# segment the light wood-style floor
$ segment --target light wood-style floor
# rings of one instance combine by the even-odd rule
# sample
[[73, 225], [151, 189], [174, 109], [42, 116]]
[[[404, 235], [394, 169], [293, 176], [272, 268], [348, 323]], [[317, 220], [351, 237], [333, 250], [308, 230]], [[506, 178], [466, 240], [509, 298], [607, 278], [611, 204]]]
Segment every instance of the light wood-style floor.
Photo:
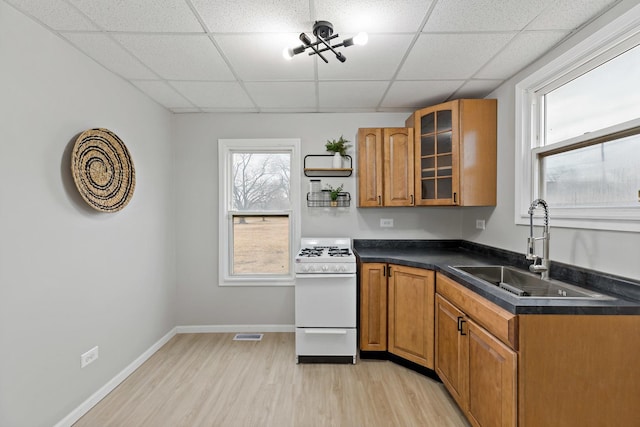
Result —
[[232, 341], [234, 334], [178, 334], [76, 423], [75, 427], [190, 426], [333, 426], [357, 427], [422, 426], [444, 427], [469, 426], [441, 383], [388, 361], [358, 360], [358, 364], [295, 364], [295, 335], [291, 333], [266, 333], [261, 342]]

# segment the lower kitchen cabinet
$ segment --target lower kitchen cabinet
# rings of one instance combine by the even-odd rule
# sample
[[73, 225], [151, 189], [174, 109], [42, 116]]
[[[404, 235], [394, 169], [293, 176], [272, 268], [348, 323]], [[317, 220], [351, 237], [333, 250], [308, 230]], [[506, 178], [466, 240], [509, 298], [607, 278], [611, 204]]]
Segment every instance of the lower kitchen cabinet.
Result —
[[[517, 422], [517, 353], [478, 323], [481, 322], [487, 327], [497, 326], [496, 332], [508, 341], [516, 336], [508, 331], [514, 332], [515, 316], [498, 307], [456, 284], [445, 276], [438, 275], [436, 286], [436, 351], [435, 370], [472, 425], [477, 426], [515, 426]], [[472, 319], [467, 312], [472, 313], [479, 321]]]
[[430, 369], [434, 369], [434, 317], [435, 273], [429, 270], [384, 263], [362, 263], [360, 270], [360, 349], [364, 351], [385, 351]]
[[467, 332], [468, 358], [468, 405], [467, 410], [471, 424], [479, 426], [516, 426], [517, 404], [517, 370], [517, 354], [494, 337], [484, 329], [469, 319]]
[[428, 270], [390, 264], [388, 278], [388, 348], [389, 352], [428, 368], [433, 369], [434, 365], [434, 304], [435, 272]]
[[637, 426], [640, 419], [640, 371], [637, 360], [640, 350], [640, 315], [530, 314], [513, 315], [442, 274], [436, 274], [435, 371], [473, 426], [565, 427], [602, 426]]
[[386, 275], [387, 267], [387, 263], [363, 263], [360, 269], [360, 349], [367, 351], [387, 351], [387, 279]]

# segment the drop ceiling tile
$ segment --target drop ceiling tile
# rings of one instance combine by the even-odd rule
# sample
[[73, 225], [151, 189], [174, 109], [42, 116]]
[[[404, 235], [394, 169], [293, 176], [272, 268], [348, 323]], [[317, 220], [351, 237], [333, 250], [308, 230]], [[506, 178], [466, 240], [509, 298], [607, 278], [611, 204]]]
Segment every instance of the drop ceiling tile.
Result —
[[465, 32], [490, 31], [517, 31], [522, 29], [538, 15], [545, 8], [554, 0], [529, 0], [525, 1], [517, 0], [447, 0], [438, 2], [427, 22], [423, 31], [428, 32], [452, 32], [456, 31]]
[[13, 5], [24, 13], [31, 16], [47, 26], [55, 30], [66, 30], [81, 31], [96, 30], [97, 28], [92, 22], [75, 8], [62, 0], [50, 0], [46, 1], [38, 0], [4, 0], [8, 3]]
[[214, 38], [240, 79], [247, 81], [298, 80], [308, 80], [314, 78], [314, 62], [308, 58], [300, 58], [301, 54], [291, 60], [286, 60], [281, 53], [286, 48], [294, 47], [300, 44], [296, 34], [288, 33], [286, 34], [273, 34], [251, 35], [244, 34], [232, 35], [216, 35]]
[[202, 27], [184, 0], [138, 0], [134, 1], [116, 0], [105, 1], [101, 0], [67, 0], [78, 8], [106, 31], [169, 32], [204, 32]]
[[499, 86], [503, 83], [503, 80], [477, 80], [473, 79], [466, 82], [453, 96], [453, 98], [484, 98], [492, 92]]
[[450, 79], [466, 79], [472, 77], [478, 70], [482, 66], [505, 46], [515, 34], [509, 33], [478, 33], [474, 34], [422, 34], [412, 49], [398, 75], [398, 79], [405, 80]]
[[221, 81], [234, 79], [233, 75], [209, 38], [204, 35], [183, 35], [113, 34], [113, 37], [151, 69], [163, 78], [171, 80], [212, 80]]
[[348, 82], [319, 82], [319, 103], [321, 109], [331, 108], [346, 109], [359, 109], [374, 110], [380, 101], [388, 85], [387, 81], [372, 81], [368, 82], [356, 81]]
[[64, 37], [86, 54], [111, 71], [127, 79], [153, 79], [158, 77], [105, 33], [63, 33]]
[[248, 82], [244, 84], [247, 91], [259, 108], [298, 108], [311, 109], [316, 107], [316, 96], [315, 83], [311, 82]]
[[132, 80], [132, 83], [151, 98], [165, 107], [172, 110], [180, 108], [188, 109], [192, 109], [194, 108], [193, 104], [186, 99], [173, 88], [163, 81], [155, 80]]
[[171, 82], [172, 86], [195, 105], [200, 108], [206, 109], [227, 108], [231, 109], [254, 108], [253, 104], [245, 92], [237, 82], [203, 82], [181, 81]]
[[[327, 52], [326, 57], [330, 63], [325, 63], [321, 60], [318, 61], [318, 75], [320, 79], [334, 80], [339, 79], [372, 80], [390, 79], [395, 73], [413, 37], [412, 35], [371, 35], [367, 44], [363, 46], [356, 45], [339, 49], [347, 59], [345, 63], [340, 63], [332, 52]], [[306, 53], [295, 56], [291, 61], [309, 61], [310, 59]], [[352, 34], [345, 37], [354, 36]]]
[[477, 73], [474, 77], [485, 79], [506, 79], [512, 76], [535, 60], [546, 52], [570, 33], [559, 31], [542, 32], [538, 31], [530, 32], [526, 31], [519, 34], [496, 56]]
[[581, 0], [578, 8], [574, 0], [557, 0], [537, 17], [533, 21], [527, 28], [529, 30], [550, 30], [557, 29], [572, 30], [578, 27], [609, 9], [618, 0]]
[[446, 101], [455, 91], [463, 85], [464, 80], [444, 80], [440, 81], [395, 81], [391, 86], [381, 105], [383, 108], [399, 108], [403, 107], [420, 108]]
[[309, 0], [272, 0], [267, 2], [260, 0], [219, 1], [201, 0], [191, 0], [191, 2], [211, 32], [223, 32], [230, 33], [249, 32], [253, 33], [272, 32], [280, 33], [285, 32], [301, 32], [306, 30], [310, 21]]
[[[420, 30], [420, 26], [432, 2], [431, 0], [323, 0], [314, 2], [315, 8], [314, 20], [326, 20], [333, 24], [335, 32], [341, 35], [348, 32], [355, 33], [362, 31], [373, 33], [400, 32], [415, 32]], [[307, 30], [311, 35], [312, 25]]]

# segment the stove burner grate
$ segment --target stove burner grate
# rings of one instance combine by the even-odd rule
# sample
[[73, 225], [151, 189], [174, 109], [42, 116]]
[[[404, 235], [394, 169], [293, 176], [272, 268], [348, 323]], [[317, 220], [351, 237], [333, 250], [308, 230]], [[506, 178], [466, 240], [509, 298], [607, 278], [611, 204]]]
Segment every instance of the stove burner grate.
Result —
[[328, 252], [329, 257], [330, 256], [337, 257], [347, 257], [351, 255], [351, 253], [348, 248], [341, 248], [343, 249], [337, 248], [330, 248]]

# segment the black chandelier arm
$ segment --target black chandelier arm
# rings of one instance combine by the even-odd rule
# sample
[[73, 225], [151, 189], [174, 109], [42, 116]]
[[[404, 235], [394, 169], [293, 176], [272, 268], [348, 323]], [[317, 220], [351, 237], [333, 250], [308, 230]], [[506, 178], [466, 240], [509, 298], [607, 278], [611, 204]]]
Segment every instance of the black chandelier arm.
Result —
[[[309, 52], [309, 56], [316, 54], [326, 63], [328, 63], [328, 60], [322, 55], [320, 50], [318, 50], [315, 46], [319, 43], [315, 43], [312, 45], [311, 45], [306, 46], [310, 48], [314, 51], [313, 52]], [[328, 49], [323, 49], [326, 50]]]
[[325, 47], [321, 49], [318, 49], [319, 52], [324, 52], [330, 50], [334, 50], [330, 48], [336, 48], [345, 46], [343, 42], [334, 45], [330, 47]]

